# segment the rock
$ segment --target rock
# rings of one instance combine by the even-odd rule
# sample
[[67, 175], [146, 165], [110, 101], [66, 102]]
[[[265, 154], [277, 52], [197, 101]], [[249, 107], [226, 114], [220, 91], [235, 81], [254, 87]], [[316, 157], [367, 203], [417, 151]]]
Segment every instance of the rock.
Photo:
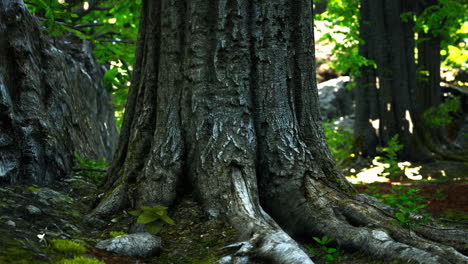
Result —
[[159, 253], [161, 249], [161, 239], [148, 233], [135, 233], [133, 234], [125, 235], [102, 241], [97, 244], [95, 248], [103, 249], [116, 254], [125, 256], [134, 257], [148, 257], [153, 256]]
[[15, 221], [10, 220], [6, 221], [6, 224], [9, 226], [14, 227], [12, 228], [16, 227], [16, 223], [14, 222]]
[[320, 104], [320, 109], [323, 122], [330, 119], [336, 119], [345, 116], [353, 114], [353, 95], [352, 91], [345, 88], [345, 87], [350, 81], [350, 76], [343, 76], [338, 78], [326, 81], [318, 84], [318, 89]]
[[40, 215], [42, 214], [42, 210], [38, 208], [37, 207], [32, 205], [28, 205], [27, 207], [26, 205], [26, 209], [28, 213], [28, 214], [33, 215]]
[[59, 203], [71, 203], [74, 201], [70, 197], [61, 193], [48, 188], [42, 188], [35, 194], [41, 199], [42, 199], [48, 203], [54, 204], [55, 205]]
[[113, 108], [109, 103], [111, 98], [104, 88], [102, 68], [93, 56], [91, 42], [72, 36], [52, 37], [43, 35], [43, 31], [36, 18], [30, 14], [22, 1], [0, 1], [0, 184], [15, 184], [19, 183], [34, 184], [40, 186], [49, 184], [67, 175], [75, 163], [73, 152], [77, 152], [83, 157], [96, 160], [104, 157], [110, 160], [116, 147], [118, 135]]

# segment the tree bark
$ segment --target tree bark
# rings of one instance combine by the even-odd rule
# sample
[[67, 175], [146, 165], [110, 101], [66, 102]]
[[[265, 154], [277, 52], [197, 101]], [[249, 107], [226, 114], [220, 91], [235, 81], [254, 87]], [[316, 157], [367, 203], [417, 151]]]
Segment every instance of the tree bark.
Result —
[[405, 147], [404, 151], [400, 153], [401, 158], [412, 160], [420, 160], [428, 157], [427, 153], [420, 143], [416, 131], [415, 122], [418, 112], [415, 106], [416, 98], [415, 94], [416, 88], [416, 71], [414, 51], [415, 46], [412, 20], [404, 23], [400, 17], [404, 12], [415, 11], [416, 2], [379, 0], [375, 1], [361, 0], [361, 12], [360, 31], [361, 37], [364, 41], [360, 49], [360, 55], [375, 61], [377, 68], [363, 67], [362, 75], [357, 78], [357, 90], [355, 136], [357, 140], [357, 151], [366, 156], [374, 156], [380, 147], [385, 146], [394, 135], [398, 134], [400, 141]]
[[110, 158], [116, 146], [118, 133], [116, 128], [113, 108], [109, 103], [110, 97], [105, 90], [102, 82], [103, 70], [92, 54], [92, 46], [88, 42], [70, 37], [58, 37], [51, 40], [42, 35], [40, 26], [35, 18], [29, 14], [22, 1], [2, 0], [0, 4], [0, 184], [22, 183], [43, 185], [48, 184], [70, 172], [74, 162], [74, 151], [87, 158], [96, 159], [105, 157]]
[[[88, 223], [102, 224], [113, 214], [130, 207], [165, 205], [169, 206], [174, 203], [177, 196], [192, 192], [212, 217], [225, 217], [240, 233], [243, 240], [237, 253], [223, 258], [219, 263], [232, 263], [254, 257], [268, 263], [284, 263], [305, 264], [313, 262], [292, 237], [331, 235], [344, 247], [367, 251], [380, 258], [414, 260], [430, 263], [454, 263], [468, 259], [452, 248], [400, 229], [389, 223], [391, 216], [367, 196], [355, 195], [355, 190], [336, 167], [330, 155], [321, 126], [314, 70], [312, 11], [310, 1], [254, 1], [148, 0], [143, 3], [137, 51], [137, 60], [118, 150], [104, 185], [106, 196], [86, 219]], [[466, 246], [465, 231], [450, 239]]]

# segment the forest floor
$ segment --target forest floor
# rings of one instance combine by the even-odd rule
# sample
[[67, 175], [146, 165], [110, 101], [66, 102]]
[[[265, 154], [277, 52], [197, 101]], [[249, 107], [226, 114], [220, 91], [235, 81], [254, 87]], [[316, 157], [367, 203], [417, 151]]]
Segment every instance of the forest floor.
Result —
[[[176, 221], [176, 225], [167, 227], [160, 233], [163, 249], [160, 256], [148, 259], [117, 256], [93, 247], [98, 241], [110, 238], [110, 232], [126, 232], [133, 218], [124, 212], [112, 219], [105, 227], [98, 229], [91, 228], [82, 223], [83, 216], [87, 214], [99, 191], [95, 184], [72, 175], [56, 186], [43, 187], [33, 186], [0, 186], [0, 257], [0, 264], [59, 263], [60, 259], [74, 257], [68, 253], [55, 251], [50, 242], [53, 238], [80, 241], [87, 245], [87, 252], [80, 255], [96, 258], [107, 264], [205, 264], [212, 263], [223, 256], [232, 253], [226, 246], [239, 241], [235, 230], [220, 219], [214, 219], [207, 216], [191, 196], [184, 198], [171, 208], [169, 214]], [[437, 164], [427, 164], [423, 166], [423, 180], [394, 180], [386, 182], [361, 185], [356, 185], [357, 191], [387, 197], [394, 197], [394, 193], [404, 194], [411, 189], [421, 189], [416, 194], [427, 206], [425, 210], [432, 215], [439, 224], [468, 228], [468, 181], [467, 164], [442, 162]], [[361, 252], [352, 252], [338, 247], [331, 242], [327, 247], [331, 248], [336, 247], [340, 254], [331, 261], [325, 262], [323, 258], [310, 254], [315, 263], [346, 263], [355, 264], [382, 263]], [[308, 241], [300, 241], [314, 248], [318, 248], [311, 237]], [[46, 239], [40, 240], [41, 234]], [[396, 191], [396, 187], [403, 187]]]

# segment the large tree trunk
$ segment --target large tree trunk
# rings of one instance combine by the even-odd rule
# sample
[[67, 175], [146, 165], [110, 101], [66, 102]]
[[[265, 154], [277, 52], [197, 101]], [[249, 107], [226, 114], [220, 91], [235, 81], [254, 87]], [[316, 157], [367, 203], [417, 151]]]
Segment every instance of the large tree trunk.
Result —
[[92, 48], [89, 42], [73, 38], [55, 38], [53, 42], [42, 35], [40, 26], [35, 18], [29, 14], [22, 1], [4, 0], [0, 2], [0, 184], [9, 183], [48, 184], [70, 172], [74, 162], [74, 151], [87, 158], [96, 159], [105, 157], [110, 158], [117, 144], [118, 133], [116, 128], [113, 107], [109, 105], [110, 97], [104, 89], [102, 80], [103, 70], [92, 54]]
[[360, 34], [364, 41], [360, 49], [360, 55], [375, 61], [377, 68], [363, 67], [362, 75], [358, 77], [357, 83], [355, 136], [357, 140], [357, 151], [366, 156], [374, 156], [379, 148], [385, 145], [394, 135], [398, 134], [400, 141], [405, 146], [405, 150], [400, 153], [402, 159], [417, 160], [428, 158], [416, 135], [415, 118], [418, 114], [415, 107], [416, 71], [414, 51], [415, 46], [412, 20], [404, 23], [400, 16], [405, 12], [414, 11], [417, 2], [381, 0], [361, 0]]
[[[381, 258], [415, 260], [425, 263], [456, 263], [468, 259], [453, 248], [422, 238], [433, 234], [426, 228], [420, 228], [421, 232], [408, 232], [390, 224], [391, 216], [366, 196], [358, 196], [336, 167], [330, 155], [322, 130], [318, 108], [318, 98], [314, 75], [312, 11], [310, 1], [252, 1], [248, 0], [230, 1], [175, 0], [155, 1], [146, 0], [143, 5], [133, 83], [129, 95], [119, 147], [104, 186], [107, 191], [105, 197], [86, 220], [90, 223], [97, 223], [126, 208], [140, 206], [171, 205], [177, 196], [192, 192], [212, 217], [226, 217], [245, 239], [239, 252], [225, 258], [230, 263], [253, 256], [268, 263], [287, 263], [302, 264], [313, 263], [292, 237], [332, 235], [341, 246], [366, 251]], [[451, 242], [466, 246], [465, 231], [450, 237]], [[440, 235], [439, 240], [444, 243], [448, 238]]]

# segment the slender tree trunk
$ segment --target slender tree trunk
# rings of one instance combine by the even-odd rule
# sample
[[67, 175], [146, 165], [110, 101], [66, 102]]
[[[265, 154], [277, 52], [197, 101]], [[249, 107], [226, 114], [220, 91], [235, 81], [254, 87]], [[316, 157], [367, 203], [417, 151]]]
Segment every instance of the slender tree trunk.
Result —
[[415, 95], [416, 103], [416, 107], [419, 116], [431, 107], [439, 105], [441, 102], [441, 89], [440, 84], [441, 80], [440, 73], [440, 67], [441, 61], [440, 48], [441, 38], [430, 34], [420, 33], [418, 38], [425, 39], [418, 46], [418, 83]]
[[372, 156], [395, 135], [399, 135], [400, 142], [404, 144], [405, 148], [400, 157], [411, 160], [419, 160], [426, 157], [416, 134], [414, 120], [416, 115], [415, 102], [416, 78], [416, 68], [414, 58], [414, 40], [413, 25], [411, 21], [403, 22], [400, 16], [402, 13], [414, 10], [416, 3], [403, 1], [375, 0], [377, 1], [361, 0], [361, 26], [360, 33], [364, 42], [361, 46], [360, 51], [361, 55], [376, 62], [377, 68], [364, 67], [361, 75], [358, 79], [356, 111], [355, 136], [357, 140], [357, 151], [366, 156]]
[[[118, 152], [104, 186], [108, 193], [87, 219], [88, 223], [96, 223], [125, 208], [141, 206], [171, 205], [177, 196], [192, 192], [212, 217], [226, 217], [239, 232], [243, 241], [238, 252], [224, 258], [222, 263], [232, 263], [254, 257], [268, 263], [313, 263], [292, 237], [332, 235], [341, 246], [366, 251], [380, 258], [414, 260], [430, 263], [455, 263], [468, 260], [465, 256], [449, 246], [430, 241], [414, 232], [410, 233], [390, 224], [391, 213], [380, 209], [376, 202], [365, 196], [358, 196], [334, 164], [325, 141], [318, 111], [318, 97], [314, 75], [312, 11], [310, 1], [248, 1], [195, 1], [177, 0], [151, 1], [144, 1], [137, 51], [137, 60]], [[453, 244], [466, 245], [465, 231], [450, 238]], [[449, 239], [440, 237], [440, 241], [445, 243]]]

